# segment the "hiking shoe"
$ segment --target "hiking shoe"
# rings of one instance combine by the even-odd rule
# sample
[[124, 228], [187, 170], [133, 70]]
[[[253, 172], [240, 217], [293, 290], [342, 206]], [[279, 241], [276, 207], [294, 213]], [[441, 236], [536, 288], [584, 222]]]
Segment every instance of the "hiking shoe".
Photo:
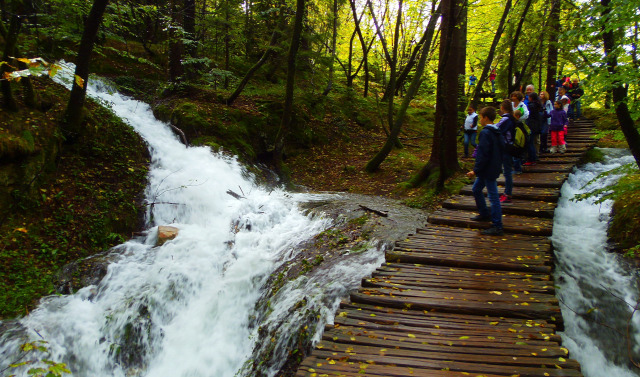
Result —
[[512, 174], [517, 175], [521, 174], [524, 172], [521, 170], [514, 170], [512, 173]]
[[496, 236], [500, 236], [504, 234], [503, 229], [504, 228], [493, 226], [489, 228], [481, 231], [481, 234], [485, 235]]
[[492, 220], [490, 216], [486, 216], [478, 215], [471, 218], [472, 221], [484, 222]]
[[534, 161], [530, 161], [526, 162], [522, 165], [527, 166], [532, 166], [536, 165], [536, 162]]
[[501, 194], [500, 197], [500, 202], [503, 203], [511, 203], [512, 201], [511, 196], [505, 194]]

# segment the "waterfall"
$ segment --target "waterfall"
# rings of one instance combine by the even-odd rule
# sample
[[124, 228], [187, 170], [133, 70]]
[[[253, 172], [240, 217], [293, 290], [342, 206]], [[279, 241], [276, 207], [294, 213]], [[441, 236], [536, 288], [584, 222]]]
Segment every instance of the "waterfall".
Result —
[[[237, 375], [258, 345], [257, 327], [251, 324], [252, 318], [261, 316], [271, 322], [290, 305], [307, 296], [318, 303], [323, 320], [330, 321], [337, 294], [343, 294], [380, 263], [380, 249], [350, 271], [350, 276], [336, 277], [331, 289], [317, 291], [300, 289], [305, 285], [299, 282], [287, 288], [288, 296], [274, 303], [273, 316], [255, 312], [264, 284], [275, 269], [298, 252], [296, 246], [330, 226], [329, 220], [304, 214], [298, 207], [299, 203], [323, 197], [319, 195], [289, 193], [281, 189], [268, 190], [258, 185], [236, 159], [212, 152], [208, 147], [187, 147], [181, 144], [168, 125], [155, 119], [148, 105], [119, 94], [101, 81], [91, 79], [87, 95], [101, 102], [140, 134], [149, 146], [151, 160], [146, 197], [149, 207], [147, 236], [130, 240], [112, 250], [117, 256], [103, 280], [96, 286], [85, 287], [73, 295], [45, 297], [35, 311], [15, 323], [0, 323], [0, 371], [18, 358], [18, 346], [26, 341], [45, 339], [50, 352], [48, 359], [66, 363], [75, 376], [100, 377], [149, 376], [229, 377]], [[159, 247], [155, 246], [158, 225], [171, 225], [179, 229], [179, 236]], [[73, 67], [63, 63], [63, 70], [54, 78], [69, 88]], [[242, 196], [237, 198], [227, 194], [228, 189]]]
[[585, 377], [617, 377], [640, 376], [640, 370], [630, 364], [626, 338], [631, 340], [630, 352], [635, 361], [640, 361], [640, 314], [635, 313], [627, 327], [632, 310], [639, 298], [637, 273], [628, 268], [620, 256], [607, 250], [607, 228], [611, 213], [612, 201], [596, 204], [597, 197], [582, 201], [571, 201], [575, 195], [599, 188], [614, 182], [620, 177], [612, 175], [594, 182], [589, 182], [601, 173], [634, 161], [627, 151], [612, 149], [603, 149], [606, 159], [600, 163], [590, 163], [580, 167], [571, 174], [562, 188], [562, 195], [555, 213], [552, 239], [557, 260], [555, 278], [566, 330], [562, 333], [563, 343], [571, 352], [571, 357], [579, 360]]

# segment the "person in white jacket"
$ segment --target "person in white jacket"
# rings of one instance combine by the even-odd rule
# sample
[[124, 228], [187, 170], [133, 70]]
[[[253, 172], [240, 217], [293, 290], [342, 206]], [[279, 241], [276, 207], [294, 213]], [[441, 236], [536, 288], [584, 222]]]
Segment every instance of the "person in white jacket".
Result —
[[469, 143], [475, 148], [477, 147], [476, 140], [477, 133], [478, 115], [473, 107], [469, 106], [467, 109], [467, 113], [468, 115], [465, 120], [463, 127], [464, 135], [464, 157], [467, 158], [469, 157]]

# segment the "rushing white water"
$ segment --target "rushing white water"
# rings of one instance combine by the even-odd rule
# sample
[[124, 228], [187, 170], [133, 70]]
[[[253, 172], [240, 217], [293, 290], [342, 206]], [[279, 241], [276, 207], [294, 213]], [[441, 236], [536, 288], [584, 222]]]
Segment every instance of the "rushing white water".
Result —
[[[633, 158], [625, 150], [605, 150], [605, 161], [601, 163], [589, 163], [573, 172], [562, 188], [562, 195], [555, 213], [553, 234], [552, 238], [557, 259], [555, 277], [566, 330], [562, 334], [564, 345], [571, 351], [570, 355], [581, 363], [585, 377], [628, 377], [640, 375], [640, 370], [629, 363], [630, 357], [640, 361], [640, 314], [633, 315], [627, 331], [627, 324], [639, 299], [636, 274], [629, 270], [618, 254], [607, 252], [607, 229], [612, 204], [609, 200], [601, 204], [595, 204], [596, 198], [580, 201], [570, 201], [575, 195], [605, 186], [619, 178], [615, 175], [583, 187], [599, 174], [624, 164], [633, 162]], [[627, 345], [627, 338], [631, 341], [630, 356]]]
[[[254, 312], [264, 283], [279, 264], [296, 253], [295, 246], [326, 228], [329, 221], [304, 216], [297, 203], [313, 199], [311, 195], [291, 194], [279, 189], [268, 191], [256, 185], [236, 160], [214, 153], [207, 147], [184, 147], [166, 124], [155, 119], [149, 106], [114, 92], [98, 81], [92, 80], [88, 89], [88, 95], [102, 101], [136, 130], [148, 144], [152, 157], [147, 195], [151, 210], [148, 236], [144, 239], [130, 241], [116, 248], [120, 255], [99, 285], [83, 288], [75, 295], [47, 297], [36, 310], [19, 321], [24, 331], [11, 330], [0, 335], [0, 371], [17, 358], [16, 350], [26, 339], [14, 334], [22, 332], [29, 340], [46, 339], [51, 353], [49, 359], [67, 363], [75, 376], [137, 376], [162, 377], [234, 376], [251, 355], [257, 338], [256, 329], [250, 326], [251, 318], [261, 314]], [[274, 314], [288, 311], [287, 305], [306, 297], [329, 300], [322, 316], [330, 320], [326, 309], [335, 305], [335, 296], [327, 299], [324, 293], [287, 288], [287, 300], [280, 300]], [[158, 225], [170, 224], [180, 229], [178, 237], [160, 247], [154, 247]], [[358, 280], [376, 267], [373, 263], [368, 267], [358, 264], [348, 272]], [[351, 287], [353, 277], [334, 280], [340, 294]], [[237, 199], [227, 194], [228, 189], [244, 197]], [[67, 86], [71, 71], [66, 67]]]

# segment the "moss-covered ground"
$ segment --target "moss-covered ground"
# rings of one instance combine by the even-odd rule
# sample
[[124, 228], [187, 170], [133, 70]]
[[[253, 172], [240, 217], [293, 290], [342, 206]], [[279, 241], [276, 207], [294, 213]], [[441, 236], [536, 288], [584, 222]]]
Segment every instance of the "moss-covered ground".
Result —
[[[65, 107], [68, 91], [46, 79], [36, 80], [36, 90], [52, 100], [51, 108], [45, 112], [28, 108], [20, 102], [20, 111], [15, 113], [0, 110], [1, 118], [0, 124], [7, 149], [20, 152], [23, 160], [5, 152], [0, 163], [3, 167], [22, 164], [39, 151], [46, 151], [47, 159], [31, 179], [15, 183], [11, 193], [11, 202], [0, 218], [0, 319], [26, 314], [43, 295], [54, 293], [53, 276], [65, 264], [102, 251], [127, 239], [140, 227], [141, 216], [145, 209], [141, 205], [141, 195], [145, 187], [148, 160], [146, 147], [138, 135], [104, 108], [89, 101], [86, 136], [74, 146], [64, 144], [58, 129], [59, 120]], [[11, 135], [33, 134], [31, 151], [16, 144], [22, 142]], [[8, 141], [12, 136], [15, 143]]]

